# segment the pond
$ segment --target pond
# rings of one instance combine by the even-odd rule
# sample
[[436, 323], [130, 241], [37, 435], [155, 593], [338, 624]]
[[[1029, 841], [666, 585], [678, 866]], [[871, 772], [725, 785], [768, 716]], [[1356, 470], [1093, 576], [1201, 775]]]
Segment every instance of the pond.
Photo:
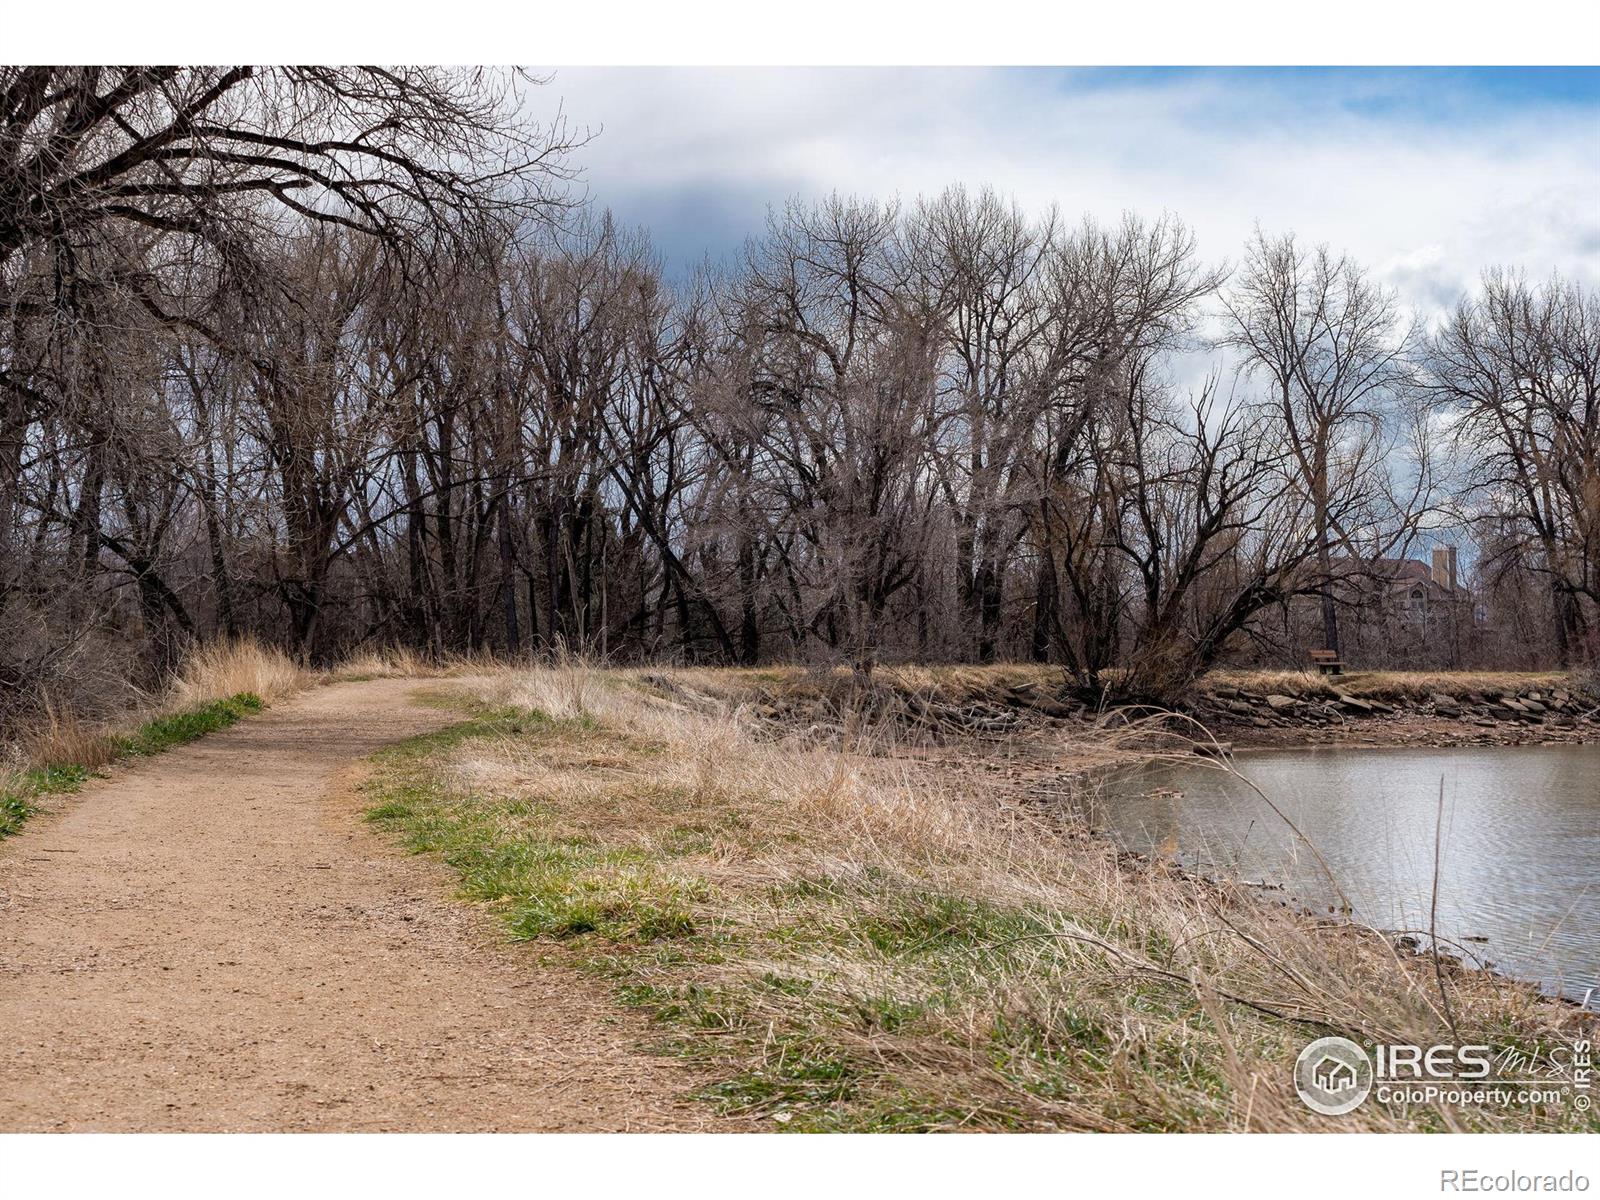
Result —
[[[1134, 851], [1164, 854], [1201, 873], [1277, 885], [1308, 908], [1323, 910], [1340, 902], [1319, 861], [1250, 785], [1272, 800], [1320, 853], [1358, 920], [1383, 929], [1416, 932], [1425, 942], [1434, 877], [1436, 828], [1443, 836], [1439, 865], [1438, 935], [1464, 956], [1568, 996], [1600, 1008], [1600, 745], [1440, 749], [1317, 749], [1241, 752], [1233, 760], [1243, 780], [1206, 761], [1149, 764], [1114, 774], [1085, 811], [1091, 823]], [[1444, 819], [1438, 822], [1441, 781]]]

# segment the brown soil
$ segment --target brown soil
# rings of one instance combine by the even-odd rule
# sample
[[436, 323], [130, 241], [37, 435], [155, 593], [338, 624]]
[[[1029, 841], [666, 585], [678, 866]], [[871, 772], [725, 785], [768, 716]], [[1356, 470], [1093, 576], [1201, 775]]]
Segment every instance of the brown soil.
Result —
[[716, 1119], [685, 1096], [699, 1081], [681, 1064], [640, 1050], [648, 1031], [591, 979], [505, 942], [489, 917], [452, 900], [443, 867], [399, 852], [362, 822], [355, 784], [363, 757], [386, 744], [443, 725], [449, 716], [411, 704], [412, 681], [392, 680], [332, 685], [89, 787], [0, 847], [0, 1131], [668, 1130], [705, 1128]]

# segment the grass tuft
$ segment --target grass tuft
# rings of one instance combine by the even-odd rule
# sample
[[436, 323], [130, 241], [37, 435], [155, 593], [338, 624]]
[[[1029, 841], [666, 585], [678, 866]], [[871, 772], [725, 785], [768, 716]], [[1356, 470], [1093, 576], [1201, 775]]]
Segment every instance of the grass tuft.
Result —
[[219, 641], [198, 647], [189, 653], [171, 690], [170, 701], [175, 707], [186, 708], [249, 694], [268, 705], [305, 688], [313, 677], [279, 649], [245, 638]]

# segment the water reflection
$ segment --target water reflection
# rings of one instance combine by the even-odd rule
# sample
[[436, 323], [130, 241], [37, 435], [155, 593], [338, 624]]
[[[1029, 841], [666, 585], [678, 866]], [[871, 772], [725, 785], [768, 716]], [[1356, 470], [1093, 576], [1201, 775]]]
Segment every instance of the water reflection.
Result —
[[1293, 821], [1322, 855], [1339, 887], [1334, 891], [1316, 858], [1247, 783], [1203, 762], [1152, 765], [1115, 775], [1089, 808], [1088, 817], [1132, 849], [1171, 854], [1193, 869], [1279, 885], [1309, 907], [1337, 907], [1341, 891], [1360, 920], [1385, 929], [1427, 930], [1441, 782], [1444, 800], [1439, 878], [1438, 934], [1499, 969], [1579, 999], [1592, 987], [1600, 998], [1600, 745], [1445, 749], [1312, 749], [1239, 754], [1239, 770]]

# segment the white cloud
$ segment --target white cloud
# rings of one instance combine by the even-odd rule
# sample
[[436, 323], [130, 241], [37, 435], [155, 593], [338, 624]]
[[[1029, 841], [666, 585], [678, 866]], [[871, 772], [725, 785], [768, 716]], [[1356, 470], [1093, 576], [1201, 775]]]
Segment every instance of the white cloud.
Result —
[[830, 191], [910, 198], [954, 182], [994, 186], [1035, 211], [1055, 202], [1068, 218], [1171, 211], [1192, 224], [1209, 259], [1236, 258], [1254, 223], [1347, 250], [1398, 289], [1406, 302], [1427, 313], [1493, 263], [1520, 266], [1536, 277], [1557, 270], [1600, 285], [1600, 121], [1592, 108], [1549, 106], [1487, 110], [1469, 98], [1407, 107], [1403, 90], [1384, 89], [1374, 102], [1372, 82], [1191, 76], [1181, 80], [1083, 84], [1081, 75], [988, 70], [709, 70], [683, 69], [561, 69], [539, 102], [561, 95], [571, 121], [604, 129], [580, 155], [593, 198], [629, 222], [648, 225], [675, 262], [726, 254], [762, 226], [767, 205]]

